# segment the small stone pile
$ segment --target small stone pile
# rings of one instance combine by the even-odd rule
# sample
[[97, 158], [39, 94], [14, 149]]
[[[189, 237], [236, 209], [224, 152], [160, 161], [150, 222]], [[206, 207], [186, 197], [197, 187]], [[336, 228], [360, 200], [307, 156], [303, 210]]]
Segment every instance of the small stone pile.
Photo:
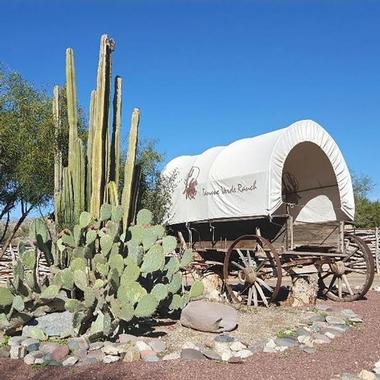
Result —
[[113, 363], [118, 361], [131, 362], [136, 361], [141, 359], [147, 362], [151, 362], [160, 360], [158, 354], [164, 352], [166, 348], [165, 343], [159, 339], [152, 339], [148, 341], [141, 340], [135, 336], [127, 334], [121, 334], [117, 342], [101, 341], [91, 343], [84, 337], [69, 338], [65, 340], [57, 341], [48, 341], [42, 342], [37, 339], [31, 338], [24, 336], [16, 336], [9, 338], [8, 345], [1, 349], [0, 357], [9, 357], [12, 359], [23, 359], [25, 364], [32, 365], [70, 366], [75, 365], [84, 365], [93, 364], [98, 362], [109, 363]]
[[[9, 357], [13, 359], [23, 359], [26, 364], [33, 365], [72, 366], [82, 366], [100, 362], [107, 363], [112, 363], [120, 361], [129, 362], [140, 360], [147, 362], [181, 359], [188, 360], [211, 360], [234, 363], [241, 362], [258, 352], [276, 353], [284, 351], [290, 348], [296, 348], [308, 353], [314, 353], [318, 345], [327, 344], [344, 333], [352, 326], [363, 321], [352, 310], [346, 309], [335, 313], [330, 307], [322, 307], [309, 311], [300, 325], [292, 329], [280, 331], [276, 336], [269, 339], [252, 342], [243, 342], [236, 338], [228, 335], [224, 332], [198, 346], [190, 341], [174, 352], [168, 349], [163, 338], [157, 338], [139, 337], [128, 334], [120, 334], [115, 341], [102, 341], [90, 342], [85, 336], [79, 337], [62, 337], [70, 330], [67, 325], [57, 323], [57, 316], [49, 316], [49, 320], [41, 319], [37, 320], [37, 325], [24, 327], [23, 335], [10, 337], [7, 342], [6, 337], [0, 338], [0, 357]], [[380, 361], [373, 372], [380, 373]]]

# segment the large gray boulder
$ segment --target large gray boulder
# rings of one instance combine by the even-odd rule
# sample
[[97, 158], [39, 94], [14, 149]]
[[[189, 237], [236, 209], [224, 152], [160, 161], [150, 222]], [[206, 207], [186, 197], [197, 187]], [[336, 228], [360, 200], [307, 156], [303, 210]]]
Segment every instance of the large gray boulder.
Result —
[[217, 333], [221, 332], [230, 331], [236, 328], [238, 324], [238, 314], [236, 310], [229, 306], [221, 304], [204, 301], [195, 301], [188, 304], [182, 311], [180, 321], [183, 326], [197, 330], [207, 332], [213, 332]]
[[22, 335], [28, 336], [28, 330], [32, 329], [37, 327], [43, 331], [48, 337], [53, 336], [64, 337], [75, 336], [73, 325], [73, 314], [67, 311], [63, 312], [58, 312], [45, 315], [32, 320], [23, 328]]

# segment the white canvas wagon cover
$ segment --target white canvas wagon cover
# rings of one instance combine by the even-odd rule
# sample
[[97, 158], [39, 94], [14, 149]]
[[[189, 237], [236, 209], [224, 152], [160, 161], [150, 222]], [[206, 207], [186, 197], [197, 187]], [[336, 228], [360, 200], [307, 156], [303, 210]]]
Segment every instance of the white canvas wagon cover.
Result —
[[167, 217], [167, 224], [209, 221], [279, 215], [286, 213], [285, 202], [292, 205], [291, 212], [298, 222], [323, 222], [341, 220], [350, 220], [354, 218], [355, 208], [351, 177], [342, 153], [333, 139], [320, 125], [311, 120], [301, 120], [285, 128], [251, 138], [242, 139], [225, 146], [213, 147], [196, 156], [180, 156], [168, 163], [164, 171], [164, 175], [171, 175], [175, 172], [175, 188], [171, 198], [171, 205]]

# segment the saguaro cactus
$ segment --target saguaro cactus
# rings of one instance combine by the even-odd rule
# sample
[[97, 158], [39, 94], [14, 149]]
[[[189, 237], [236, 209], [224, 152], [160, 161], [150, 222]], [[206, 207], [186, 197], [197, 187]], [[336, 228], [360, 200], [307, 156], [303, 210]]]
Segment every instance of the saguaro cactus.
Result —
[[[82, 211], [89, 211], [94, 218], [99, 218], [101, 206], [105, 201], [115, 206], [119, 205], [120, 142], [121, 122], [122, 78], [117, 76], [114, 83], [113, 118], [111, 136], [109, 124], [110, 106], [111, 62], [111, 55], [114, 48], [114, 42], [106, 35], [102, 35], [100, 43], [99, 59], [97, 75], [97, 89], [92, 91], [90, 103], [89, 124], [86, 152], [82, 141], [78, 136], [78, 115], [75, 76], [74, 54], [71, 48], [66, 50], [66, 77], [67, 107], [69, 130], [68, 168], [63, 168], [58, 165], [63, 159], [57, 160], [55, 174], [55, 196], [56, 218], [59, 224], [70, 228], [79, 217]], [[140, 115], [138, 109], [133, 110], [128, 154], [125, 170], [125, 185], [123, 191], [123, 205], [125, 210], [124, 227], [130, 222], [129, 212], [134, 199], [133, 194], [136, 190], [134, 174], [134, 169], [136, 157], [138, 127]], [[53, 110], [57, 137], [59, 133], [59, 126], [61, 122], [59, 118], [59, 90], [55, 87], [54, 94]]]
[[127, 226], [130, 220], [130, 216], [129, 212], [131, 207], [132, 193], [133, 178], [135, 166], [138, 140], [138, 129], [140, 118], [140, 111], [137, 107], [133, 111], [131, 121], [131, 127], [129, 137], [128, 149], [127, 158], [125, 166], [124, 182], [124, 186], [122, 196], [122, 202], [124, 210], [124, 215], [123, 222], [125, 227]]

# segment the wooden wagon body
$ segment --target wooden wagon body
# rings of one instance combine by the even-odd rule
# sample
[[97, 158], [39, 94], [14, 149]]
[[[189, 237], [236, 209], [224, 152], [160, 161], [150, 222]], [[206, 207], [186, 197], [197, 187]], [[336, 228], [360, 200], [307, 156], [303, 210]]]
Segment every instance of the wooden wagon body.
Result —
[[177, 183], [172, 196], [167, 223], [172, 232], [178, 235], [184, 246], [191, 246], [196, 253], [198, 261], [207, 265], [220, 266], [226, 290], [233, 301], [257, 305], [261, 303], [267, 305], [277, 297], [284, 274], [296, 272], [296, 268], [307, 266], [314, 268], [318, 276], [320, 291], [328, 297], [338, 301], [350, 301], [363, 297], [372, 284], [374, 273], [373, 259], [367, 246], [360, 238], [345, 232], [345, 223], [353, 221], [355, 209], [351, 178], [342, 154], [334, 141], [321, 126], [309, 119], [295, 123], [287, 128], [252, 138], [240, 140], [225, 147], [212, 148], [197, 156], [182, 156], [169, 162], [163, 175], [175, 175]]

